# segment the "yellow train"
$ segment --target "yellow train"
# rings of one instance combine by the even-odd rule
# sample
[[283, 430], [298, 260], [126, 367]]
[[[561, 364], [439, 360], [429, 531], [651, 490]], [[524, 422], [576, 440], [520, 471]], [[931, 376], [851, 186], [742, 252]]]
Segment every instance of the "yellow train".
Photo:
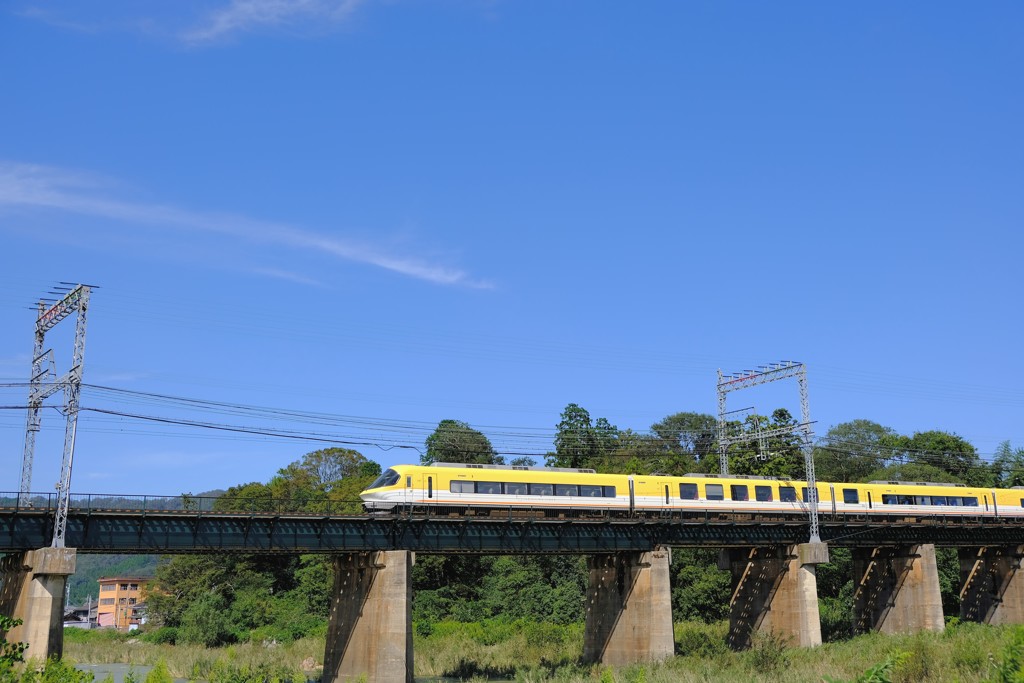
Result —
[[[587, 469], [436, 463], [432, 465], [397, 465], [388, 469], [360, 495], [367, 510], [372, 513], [415, 508], [427, 508], [454, 513], [502, 511], [551, 515], [593, 513], [625, 516], [688, 513], [705, 516], [709, 514], [806, 515], [808, 494], [805, 482], [766, 478], [693, 474], [683, 476], [603, 474]], [[817, 483], [818, 507], [822, 513], [851, 513], [871, 515], [1024, 517], [1024, 489], [984, 489], [955, 484], [876, 481], [868, 483]]]

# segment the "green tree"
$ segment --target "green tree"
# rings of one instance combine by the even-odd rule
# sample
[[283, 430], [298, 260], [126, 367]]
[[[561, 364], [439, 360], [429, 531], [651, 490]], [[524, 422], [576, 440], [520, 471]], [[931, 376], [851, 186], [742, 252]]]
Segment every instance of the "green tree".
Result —
[[[733, 426], [733, 430], [737, 429], [749, 439], [730, 446], [728, 452], [730, 471], [735, 474], [796, 479], [803, 478], [805, 470], [801, 434], [796, 430], [798, 423], [787, 410], [781, 408], [774, 411], [770, 417], [755, 415], [749, 415], [742, 424]], [[770, 433], [776, 430], [788, 430], [770, 437], [759, 438], [759, 434]]]
[[678, 548], [673, 550], [670, 570], [673, 577], [672, 600], [673, 617], [675, 621], [694, 620], [714, 622], [728, 617], [729, 603], [732, 590], [729, 572], [718, 569], [717, 559], [718, 551], [714, 549], [698, 548]]
[[[717, 419], [712, 415], [690, 412], [680, 412], [668, 416], [651, 426], [651, 430], [663, 441], [665, 450], [674, 456], [693, 461], [695, 466], [701, 468], [699, 471], [711, 471], [717, 469], [717, 452], [718, 448], [717, 433]], [[706, 469], [710, 465], [711, 469]]]
[[903, 459], [909, 462], [921, 462], [929, 464], [944, 471], [958, 480], [975, 486], [987, 486], [992, 484], [992, 471], [982, 463], [974, 446], [958, 435], [943, 431], [933, 430], [915, 433], [912, 437], [901, 437], [895, 440], [895, 445]]
[[230, 487], [225, 494], [214, 501], [213, 508], [216, 511], [255, 512], [272, 512], [280, 506], [283, 501], [274, 501], [273, 492], [269, 486], [258, 482], [252, 482], [245, 484]]
[[864, 476], [861, 481], [888, 481], [911, 482], [960, 483], [965, 483], [963, 480], [933, 465], [911, 462], [909, 463], [900, 463], [887, 466], [874, 471]]
[[0, 671], [9, 666], [17, 662], [23, 661], [23, 654], [29, 644], [20, 642], [8, 642], [4, 636], [9, 630], [21, 624], [22, 620], [0, 615]]
[[[552, 467], [589, 468], [599, 469], [609, 464], [619, 451], [621, 434], [620, 430], [603, 417], [593, 421], [588, 411], [577, 404], [571, 403], [562, 412], [555, 439], [555, 452], [547, 454], [547, 465]], [[621, 466], [613, 467], [611, 471], [623, 471]]]
[[489, 439], [482, 433], [472, 428], [464, 422], [448, 419], [440, 421], [434, 432], [426, 438], [426, 451], [421, 457], [421, 464], [428, 465], [437, 462], [447, 462], [477, 464], [504, 464], [504, 458], [497, 455]]
[[1005, 488], [1024, 485], [1024, 448], [1012, 448], [1010, 441], [1004, 441], [998, 446], [992, 463], [993, 477], [997, 486]]
[[838, 424], [830, 428], [814, 449], [814, 458], [817, 477], [822, 481], [839, 482], [852, 482], [859, 481], [872, 472], [885, 466], [893, 451], [900, 437], [893, 429], [865, 419], [859, 419]]
[[182, 642], [202, 645], [211, 647], [232, 642], [236, 639], [232, 632], [232, 625], [226, 613], [227, 604], [224, 597], [216, 593], [205, 593], [185, 610], [182, 615], [181, 625], [178, 632], [178, 640]]

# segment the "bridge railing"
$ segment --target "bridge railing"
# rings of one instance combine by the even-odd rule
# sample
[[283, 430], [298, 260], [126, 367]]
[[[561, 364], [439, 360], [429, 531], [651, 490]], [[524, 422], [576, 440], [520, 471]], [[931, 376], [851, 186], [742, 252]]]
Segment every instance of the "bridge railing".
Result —
[[[358, 515], [363, 513], [362, 500], [339, 500], [306, 496], [291, 498], [208, 496], [196, 496], [189, 494], [173, 496], [93, 493], [77, 494], [72, 493], [69, 498], [69, 505], [72, 510], [83, 512], [137, 511], [141, 512], [233, 514], [241, 513], [266, 514]], [[23, 497], [16, 492], [0, 492], [0, 509], [53, 512], [56, 508], [57, 498], [55, 493], [33, 493]]]
[[[128, 512], [194, 515], [216, 515], [243, 514], [263, 516], [282, 515], [309, 516], [365, 516], [361, 500], [337, 500], [323, 497], [299, 496], [289, 498], [176, 495], [172, 496], [87, 493], [70, 495], [70, 506], [73, 512], [100, 513]], [[487, 518], [492, 520], [555, 517], [566, 520], [625, 519], [654, 522], [798, 524], [807, 523], [803, 515], [763, 513], [756, 514], [705, 509], [668, 509], [658, 512], [641, 512], [630, 514], [625, 511], [599, 510], [584, 507], [552, 509], [544, 506], [534, 508], [525, 506], [491, 507], [484, 510], [465, 507], [438, 508], [416, 505], [400, 511], [381, 513], [371, 516], [406, 519]], [[953, 525], [960, 526], [1002, 524], [1024, 525], [1024, 517], [1000, 517], [979, 511], [979, 515], [961, 516], [933, 516], [899, 513], [890, 515], [854, 513], [819, 513], [822, 524], [907, 523]], [[56, 493], [37, 493], [21, 496], [16, 492], [0, 492], [0, 510], [55, 514], [57, 502]]]

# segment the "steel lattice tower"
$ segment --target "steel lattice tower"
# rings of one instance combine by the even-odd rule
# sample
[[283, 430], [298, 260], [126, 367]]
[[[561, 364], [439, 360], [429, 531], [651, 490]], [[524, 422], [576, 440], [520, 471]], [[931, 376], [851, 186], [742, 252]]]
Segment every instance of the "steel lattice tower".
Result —
[[[801, 435], [805, 463], [810, 531], [810, 542], [815, 543], [820, 542], [818, 518], [818, 497], [813, 458], [813, 435], [811, 426], [805, 364], [791, 361], [782, 361], [743, 372], [725, 375], [719, 369], [717, 386], [719, 411], [718, 424], [720, 471], [722, 476], [728, 476], [728, 447], [732, 444], [784, 435], [798, 431]], [[729, 392], [796, 377], [798, 383], [801, 413], [801, 424], [746, 435], [728, 436], [726, 432], [726, 396]]]
[[[86, 318], [91, 287], [79, 284], [69, 291], [58, 301], [46, 309], [44, 301], [38, 303], [38, 314], [35, 326], [35, 340], [29, 388], [28, 412], [19, 499], [20, 504], [29, 505], [36, 436], [41, 426], [41, 408], [45, 399], [62, 389], [65, 394], [64, 411], [66, 422], [61, 474], [57, 489], [57, 508], [52, 547], [63, 547], [70, 495], [70, 487], [84, 359], [86, 326]], [[77, 315], [72, 366], [70, 370], [58, 379], [54, 379], [52, 351], [43, 351], [46, 332], [74, 313]]]

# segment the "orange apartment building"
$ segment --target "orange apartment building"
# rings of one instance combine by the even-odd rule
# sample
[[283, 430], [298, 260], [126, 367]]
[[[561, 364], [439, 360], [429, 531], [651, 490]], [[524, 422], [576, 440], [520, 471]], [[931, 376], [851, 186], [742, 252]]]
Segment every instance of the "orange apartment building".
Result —
[[114, 627], [120, 630], [129, 630], [132, 625], [143, 623], [144, 616], [143, 603], [143, 590], [147, 582], [152, 580], [148, 577], [109, 577], [97, 579], [100, 587], [97, 614], [97, 627]]

